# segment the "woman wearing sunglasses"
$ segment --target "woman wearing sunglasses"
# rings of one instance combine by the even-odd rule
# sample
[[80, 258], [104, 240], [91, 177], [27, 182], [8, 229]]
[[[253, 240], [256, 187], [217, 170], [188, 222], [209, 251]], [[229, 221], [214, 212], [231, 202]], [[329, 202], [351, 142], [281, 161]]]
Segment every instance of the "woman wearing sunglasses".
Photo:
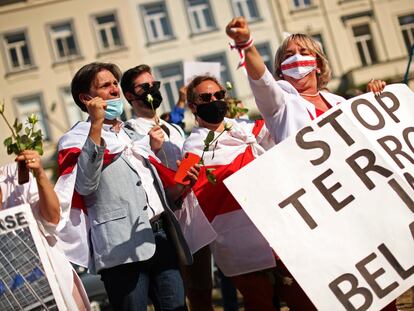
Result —
[[[223, 180], [275, 145], [262, 121], [237, 120], [224, 118], [227, 112], [226, 91], [214, 77], [208, 76], [197, 76], [187, 87], [187, 99], [189, 107], [195, 116], [198, 126], [194, 127], [190, 135], [184, 143], [183, 153], [189, 152], [194, 153], [201, 157], [204, 165], [200, 171], [199, 178], [193, 189], [203, 213], [194, 217], [206, 217], [217, 234], [217, 238], [209, 245], [216, 263], [225, 275], [230, 277], [243, 296], [246, 311], [259, 310], [277, 310], [273, 305], [273, 287], [264, 270], [275, 266], [275, 261], [271, 248], [223, 184]], [[211, 130], [217, 139], [206, 151], [204, 141]], [[206, 174], [206, 169], [211, 169], [217, 180], [215, 184], [208, 181]], [[207, 265], [204, 269], [199, 269], [204, 273], [210, 270]]]

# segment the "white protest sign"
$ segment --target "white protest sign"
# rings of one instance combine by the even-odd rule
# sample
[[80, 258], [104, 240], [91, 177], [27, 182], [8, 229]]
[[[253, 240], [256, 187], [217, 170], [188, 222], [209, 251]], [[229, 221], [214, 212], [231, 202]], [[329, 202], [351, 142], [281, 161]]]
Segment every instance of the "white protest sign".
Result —
[[225, 184], [319, 310], [379, 310], [414, 285], [414, 94], [404, 85], [392, 85], [387, 87], [379, 98], [370, 93], [354, 98], [330, 110], [304, 128], [225, 180]]
[[220, 74], [220, 63], [216, 62], [203, 62], [185, 61], [184, 64], [184, 84], [186, 85], [192, 81], [196, 76], [201, 75], [208, 75], [213, 76], [219, 81], [221, 81]]
[[44, 244], [47, 243], [42, 237], [29, 205], [21, 205], [0, 211], [0, 310], [30, 310], [34, 309], [51, 310], [68, 310], [65, 304]]

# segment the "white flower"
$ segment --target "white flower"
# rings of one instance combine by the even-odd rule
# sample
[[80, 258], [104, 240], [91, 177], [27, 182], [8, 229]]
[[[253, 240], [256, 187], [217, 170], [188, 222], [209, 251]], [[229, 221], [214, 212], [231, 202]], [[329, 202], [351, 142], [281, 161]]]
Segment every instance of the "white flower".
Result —
[[233, 86], [232, 88], [232, 83], [229, 81], [227, 81], [226, 84], [226, 89], [230, 91], [231, 89], [232, 91]]
[[152, 104], [153, 102], [153, 98], [151, 94], [148, 94], [146, 100], [147, 98], [148, 103]]
[[224, 125], [224, 130], [227, 131], [231, 130], [231, 129], [233, 125], [231, 123], [227, 123], [227, 121]]

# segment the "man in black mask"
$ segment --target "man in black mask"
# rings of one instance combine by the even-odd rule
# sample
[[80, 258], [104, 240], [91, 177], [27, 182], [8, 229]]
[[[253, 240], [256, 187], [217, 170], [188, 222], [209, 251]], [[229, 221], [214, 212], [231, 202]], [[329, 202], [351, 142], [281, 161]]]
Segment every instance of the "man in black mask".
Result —
[[126, 71], [123, 75], [121, 81], [121, 86], [125, 97], [133, 108], [135, 115], [133, 119], [127, 121], [127, 126], [131, 128], [142, 135], [148, 134], [159, 141], [152, 143], [151, 148], [164, 165], [174, 170], [177, 170], [176, 160], [181, 160], [181, 151], [184, 140], [184, 134], [182, 130], [179, 126], [166, 122], [158, 117], [157, 110], [160, 106], [163, 99], [160, 90], [161, 82], [155, 80], [152, 74], [151, 69], [148, 65], [142, 64]]

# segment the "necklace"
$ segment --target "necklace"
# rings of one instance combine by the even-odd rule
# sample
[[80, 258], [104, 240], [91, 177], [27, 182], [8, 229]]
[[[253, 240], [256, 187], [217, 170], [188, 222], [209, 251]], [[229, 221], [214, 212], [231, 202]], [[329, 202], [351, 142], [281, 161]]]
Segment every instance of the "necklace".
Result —
[[319, 96], [319, 91], [313, 94], [303, 93], [299, 93], [300, 95], [305, 96], [311, 97], [315, 97]]

